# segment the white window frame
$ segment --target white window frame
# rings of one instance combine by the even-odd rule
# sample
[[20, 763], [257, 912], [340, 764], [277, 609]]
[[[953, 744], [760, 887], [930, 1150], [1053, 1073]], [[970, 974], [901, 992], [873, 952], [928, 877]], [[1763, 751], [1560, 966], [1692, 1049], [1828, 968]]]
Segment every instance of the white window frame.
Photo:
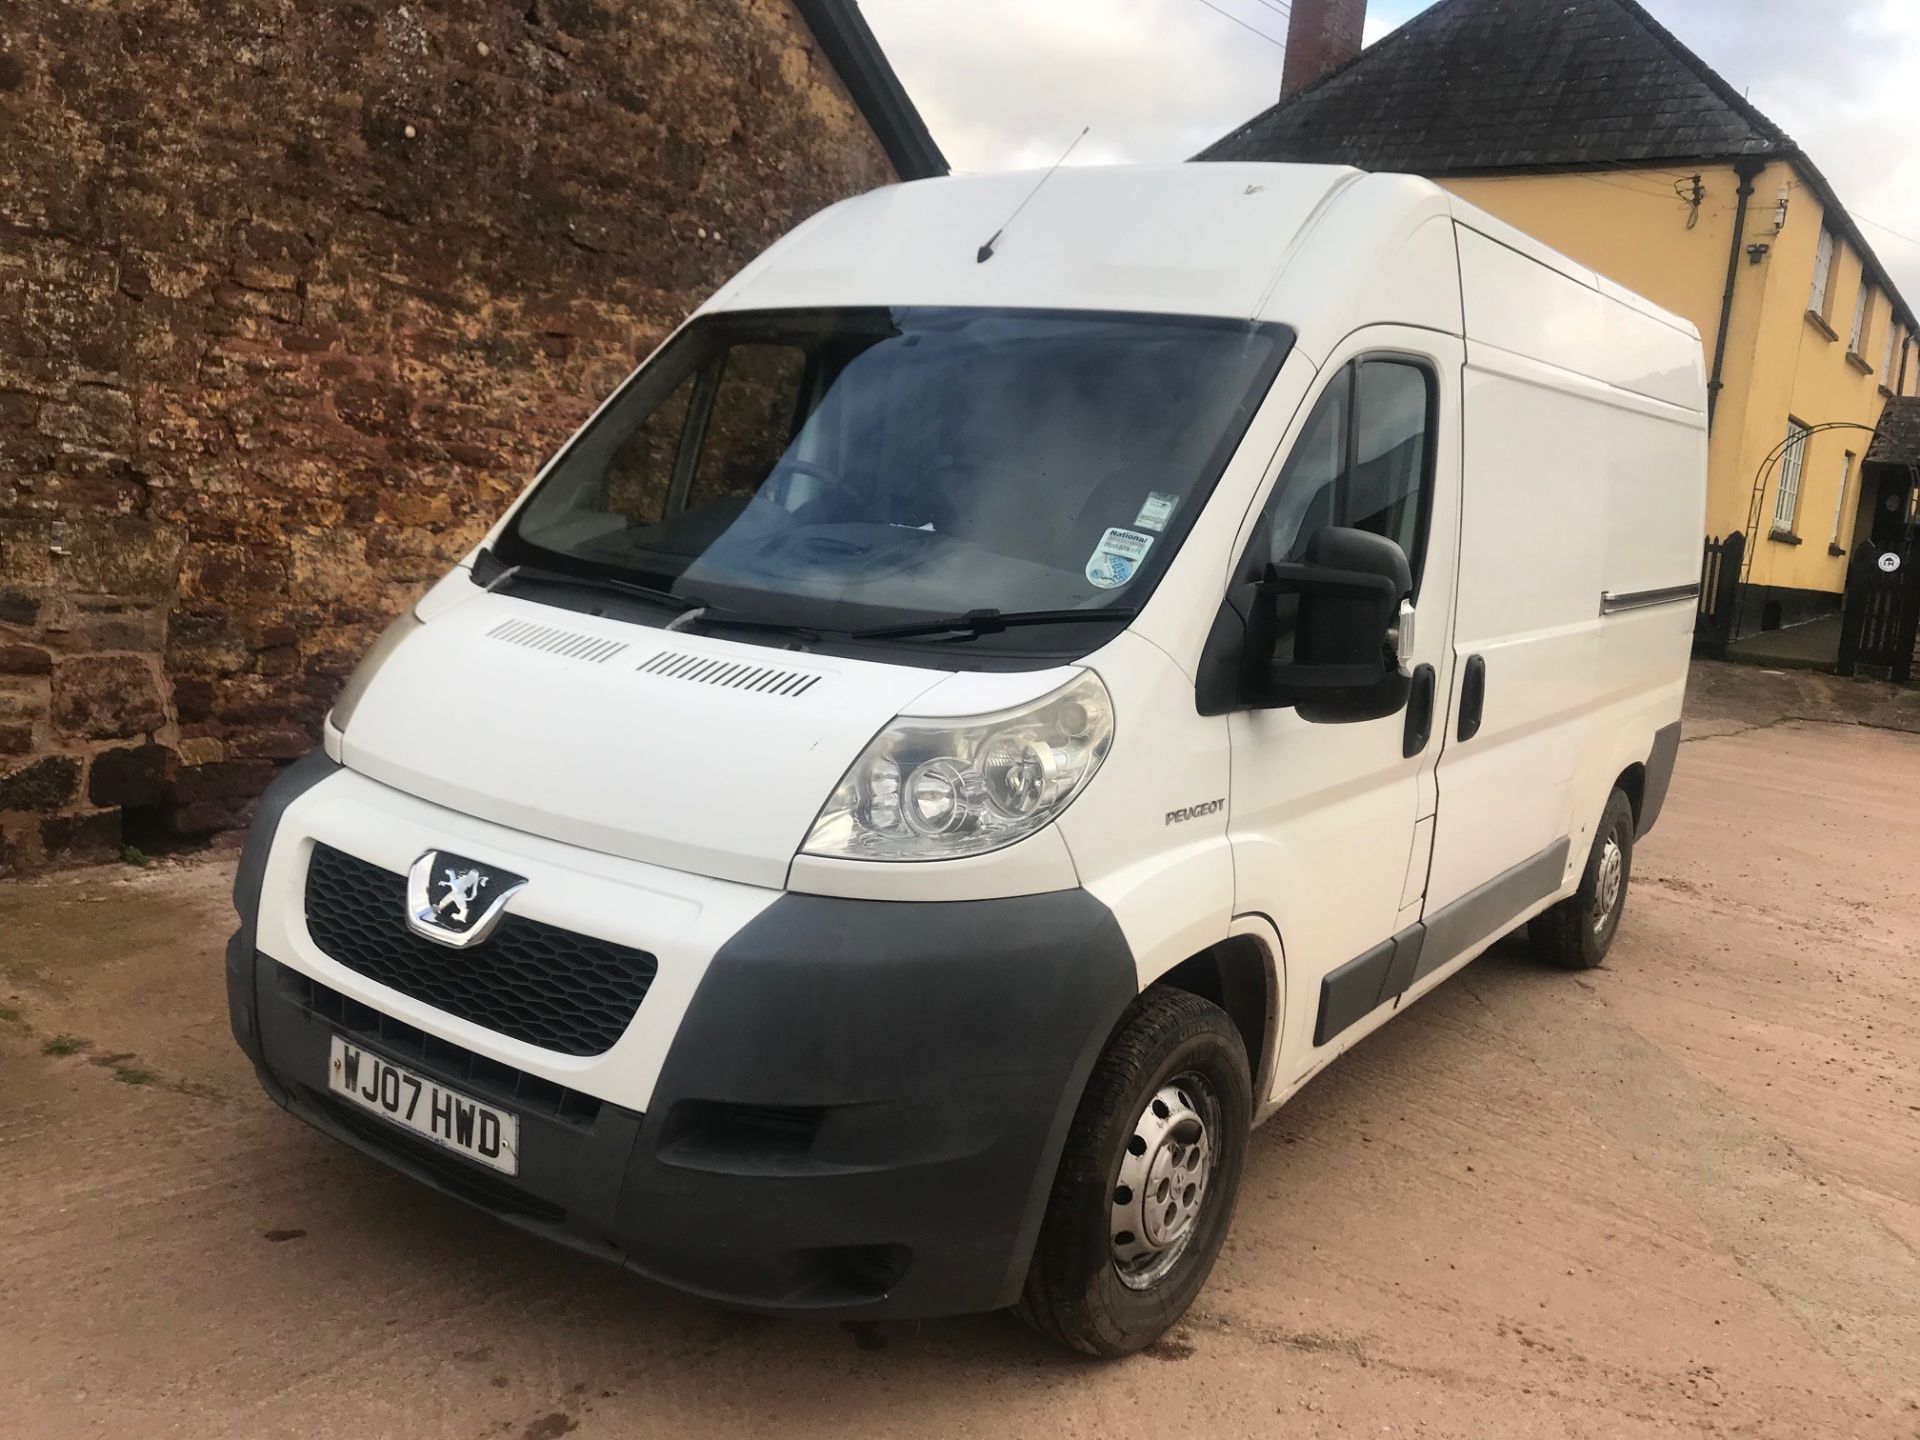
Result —
[[1809, 427], [1790, 416], [1787, 431], [1788, 443], [1782, 452], [1779, 462], [1779, 481], [1771, 529], [1774, 534], [1793, 534], [1798, 502], [1801, 476]]
[[1830, 293], [1835, 245], [1832, 231], [1822, 227], [1816, 252], [1811, 292], [1808, 307], [1810, 311], [1824, 319], [1826, 315]]
[[1846, 503], [1854, 472], [1856, 459], [1854, 452], [1846, 451], [1843, 457], [1843, 471], [1833, 516], [1830, 540], [1830, 547], [1839, 547], [1840, 535]]
[[1883, 384], [1891, 390], [1895, 381], [1894, 358], [1899, 328], [1891, 311], [1887, 324], [1879, 373]]
[[1863, 274], [1857, 293], [1848, 345], [1849, 352], [1864, 357], [1862, 349], [1869, 323], [1873, 290]]

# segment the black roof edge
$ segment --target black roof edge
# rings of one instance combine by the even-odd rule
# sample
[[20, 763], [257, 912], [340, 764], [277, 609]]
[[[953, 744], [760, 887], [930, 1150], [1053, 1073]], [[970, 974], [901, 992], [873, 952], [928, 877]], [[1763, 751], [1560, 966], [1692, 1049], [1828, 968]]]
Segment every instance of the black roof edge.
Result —
[[[1822, 201], [1825, 225], [1839, 233], [1860, 254], [1865, 274], [1887, 294], [1912, 339], [1920, 344], [1920, 322], [1832, 185], [1795, 141], [1635, 0], [1616, 0], [1742, 117], [1774, 141], [1765, 148], [1736, 155], [1682, 155], [1629, 161], [1434, 170], [1425, 173], [1432, 177], [1508, 174], [1536, 174], [1638, 169], [1683, 165], [1732, 165], [1741, 160], [1783, 160], [1795, 166]], [[1297, 92], [1256, 115], [1195, 154], [1193, 161], [1202, 161], [1276, 111], [1336, 79], [1371, 54], [1408, 38], [1438, 6], [1431, 5]]]
[[1832, 185], [1804, 152], [1795, 145], [1781, 155], [1801, 171], [1810, 187], [1820, 196], [1824, 208], [1823, 225], [1841, 235], [1860, 254], [1864, 273], [1888, 295], [1899, 318], [1903, 320], [1911, 338], [1920, 330], [1920, 323], [1856, 222], [1847, 211]]
[[1419, 172], [1429, 179], [1627, 172], [1639, 170], [1699, 168], [1745, 164], [1758, 166], [1777, 159], [1797, 159], [1800, 153], [1790, 145], [1775, 149], [1719, 154], [1679, 153], [1624, 160], [1610, 160], [1522, 163], [1500, 165], [1430, 167]]
[[856, 0], [793, 0], [799, 12], [875, 134], [893, 166], [903, 180], [930, 178], [949, 174], [950, 167], [861, 13]]
[[[1622, 7], [1632, 13], [1685, 62], [1726, 102], [1758, 129], [1777, 139], [1776, 147], [1765, 152], [1763, 158], [1787, 160], [1798, 168], [1822, 200], [1826, 226], [1839, 232], [1861, 256], [1864, 272], [1888, 295], [1897, 316], [1903, 320], [1911, 336], [1916, 328], [1915, 316], [1856, 223], [1843, 206], [1835, 190], [1804, 150], [1728, 81], [1667, 29], [1637, 0], [1616, 0]], [[1731, 163], [1703, 158], [1698, 163]]]
[[1772, 143], [1783, 148], [1792, 147], [1794, 143], [1784, 130], [1660, 22], [1637, 0], [1614, 0], [1619, 6], [1637, 19], [1724, 102]]

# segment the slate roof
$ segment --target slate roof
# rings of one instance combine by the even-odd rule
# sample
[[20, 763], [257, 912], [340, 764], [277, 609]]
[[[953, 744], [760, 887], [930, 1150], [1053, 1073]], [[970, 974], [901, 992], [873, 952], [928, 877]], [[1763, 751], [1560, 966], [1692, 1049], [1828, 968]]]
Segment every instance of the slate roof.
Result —
[[1441, 0], [1315, 84], [1270, 108], [1199, 155], [1206, 160], [1275, 160], [1351, 164], [1365, 169], [1437, 175], [1477, 171], [1655, 163], [1772, 155], [1793, 146], [1789, 138], [1652, 18], [1635, 0]]
[[1920, 467], [1920, 397], [1891, 397], [1885, 404], [1877, 429], [1865, 457], [1867, 462], [1883, 462]]
[[1277, 161], [1345, 164], [1368, 170], [1439, 176], [1706, 164], [1783, 159], [1793, 162], [1822, 201], [1827, 223], [1850, 243], [1912, 331], [1916, 319], [1830, 185], [1791, 138], [1653, 18], [1636, 0], [1440, 0], [1342, 66], [1255, 117], [1193, 158], [1205, 161]]
[[856, 0], [796, 0], [797, 8], [881, 144], [902, 181], [949, 174], [949, 166], [861, 13]]

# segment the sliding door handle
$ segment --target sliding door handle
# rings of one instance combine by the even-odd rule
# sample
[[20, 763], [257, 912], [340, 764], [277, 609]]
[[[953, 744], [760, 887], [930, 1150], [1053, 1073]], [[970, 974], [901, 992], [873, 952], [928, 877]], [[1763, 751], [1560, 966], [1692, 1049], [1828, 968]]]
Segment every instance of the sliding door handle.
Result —
[[1475, 654], [1466, 660], [1463, 674], [1457, 736], [1463, 742], [1472, 739], [1481, 728], [1486, 690], [1486, 668], [1483, 655]]

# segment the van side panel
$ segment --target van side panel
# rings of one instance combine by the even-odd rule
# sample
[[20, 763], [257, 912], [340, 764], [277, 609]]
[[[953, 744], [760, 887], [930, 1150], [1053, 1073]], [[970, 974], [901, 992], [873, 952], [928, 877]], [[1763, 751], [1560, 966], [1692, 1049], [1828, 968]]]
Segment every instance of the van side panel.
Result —
[[[1470, 336], [1462, 389], [1464, 422], [1462, 529], [1456, 622], [1454, 703], [1443, 725], [1435, 850], [1426, 898], [1427, 916], [1568, 835], [1577, 733], [1583, 723], [1596, 663], [1600, 554], [1592, 540], [1602, 525], [1600, 452], [1606, 438], [1592, 397], [1562, 388], [1567, 378], [1535, 360], [1478, 344]], [[1463, 666], [1475, 655], [1486, 665], [1481, 727], [1469, 742], [1458, 740]]]
[[1457, 228], [1469, 326], [1474, 339], [1598, 381], [1607, 386], [1689, 410], [1699, 408], [1703, 382], [1699, 343], [1691, 328], [1616, 285], [1576, 268], [1554, 268], [1463, 224]]
[[[1468, 344], [1464, 385], [1463, 523], [1455, 643], [1458, 664], [1478, 655], [1485, 665], [1484, 711], [1477, 734], [1460, 739], [1458, 683], [1444, 738], [1435, 851], [1424, 911], [1428, 917], [1487, 883], [1567, 844], [1558, 889], [1509, 896], [1516, 912], [1534, 912], [1576, 885], [1607, 790], [1625, 766], [1647, 760], [1656, 730], [1678, 718], [1692, 613], [1689, 595], [1603, 614], [1606, 595], [1637, 601], [1696, 582], [1704, 495], [1704, 391], [1699, 342], [1691, 330], [1570, 264], [1555, 263], [1461, 225], [1459, 237]], [[1465, 942], [1469, 953], [1522, 917], [1515, 913], [1491, 934]], [[1434, 955], [1422, 964], [1439, 968], [1455, 957]]]

